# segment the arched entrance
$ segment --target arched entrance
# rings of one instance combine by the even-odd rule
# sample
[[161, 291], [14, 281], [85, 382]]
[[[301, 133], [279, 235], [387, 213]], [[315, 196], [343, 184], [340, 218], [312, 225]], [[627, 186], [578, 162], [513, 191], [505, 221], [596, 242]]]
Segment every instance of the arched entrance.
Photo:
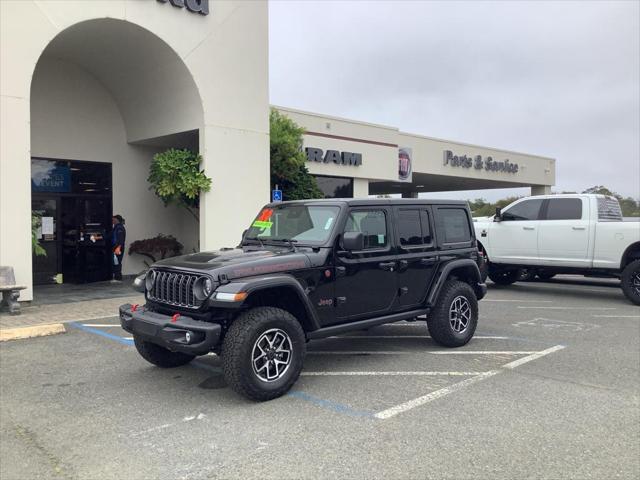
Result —
[[[46, 283], [55, 278], [75, 282], [104, 280], [108, 278], [111, 260], [108, 235], [112, 213], [121, 214], [126, 220], [128, 243], [162, 234], [175, 236], [189, 253], [197, 246], [199, 231], [193, 218], [174, 207], [166, 207], [148, 188], [147, 180], [150, 162], [155, 153], [171, 147], [199, 151], [204, 120], [202, 102], [192, 74], [176, 52], [156, 35], [135, 24], [122, 20], [104, 18], [85, 21], [66, 28], [50, 42], [38, 60], [31, 83], [31, 110], [32, 208], [46, 218], [39, 234], [47, 253], [47, 257], [33, 257], [34, 283]], [[132, 275], [144, 268], [143, 260], [126, 255], [123, 273]]]

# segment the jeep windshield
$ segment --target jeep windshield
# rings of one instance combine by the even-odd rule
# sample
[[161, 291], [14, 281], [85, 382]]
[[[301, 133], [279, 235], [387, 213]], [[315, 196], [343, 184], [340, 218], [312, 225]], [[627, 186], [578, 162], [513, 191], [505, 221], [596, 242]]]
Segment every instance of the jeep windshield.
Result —
[[340, 210], [338, 206], [306, 205], [285, 205], [280, 206], [263, 208], [251, 225], [244, 237], [244, 242], [253, 241], [262, 244], [276, 243], [321, 244], [328, 240]]

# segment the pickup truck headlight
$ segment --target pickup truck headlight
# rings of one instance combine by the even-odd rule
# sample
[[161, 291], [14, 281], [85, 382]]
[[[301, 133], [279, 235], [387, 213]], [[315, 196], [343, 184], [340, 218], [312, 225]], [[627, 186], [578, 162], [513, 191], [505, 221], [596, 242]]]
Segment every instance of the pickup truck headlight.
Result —
[[145, 278], [145, 287], [147, 291], [151, 291], [153, 288], [155, 283], [156, 277], [156, 272], [153, 270], [149, 270]]
[[194, 293], [198, 301], [202, 301], [206, 300], [213, 292], [213, 284], [212, 280], [208, 277], [200, 277], [196, 282], [194, 286]]

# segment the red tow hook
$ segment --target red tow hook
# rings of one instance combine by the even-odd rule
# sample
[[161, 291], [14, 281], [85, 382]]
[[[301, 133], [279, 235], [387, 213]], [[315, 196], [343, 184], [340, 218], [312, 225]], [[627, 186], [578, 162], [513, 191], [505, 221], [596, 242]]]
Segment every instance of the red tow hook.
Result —
[[138, 304], [133, 304], [131, 307], [131, 312], [136, 312], [139, 306]]
[[178, 319], [180, 316], [180, 314], [179, 313], [175, 313], [171, 318], [171, 323], [176, 323]]

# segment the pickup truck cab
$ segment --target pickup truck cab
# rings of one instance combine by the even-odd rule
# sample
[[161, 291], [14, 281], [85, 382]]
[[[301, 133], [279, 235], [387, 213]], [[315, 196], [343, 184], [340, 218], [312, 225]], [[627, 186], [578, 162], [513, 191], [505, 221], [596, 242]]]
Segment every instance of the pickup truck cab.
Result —
[[146, 300], [145, 306], [125, 304], [120, 307], [121, 326], [133, 335], [136, 348], [143, 358], [160, 367], [174, 367], [186, 364], [198, 356], [214, 352], [221, 355], [225, 380], [238, 393], [255, 400], [268, 400], [284, 394], [299, 377], [308, 341], [383, 324], [426, 316], [430, 336], [437, 342], [448, 347], [462, 346], [472, 338], [478, 321], [478, 301], [487, 293], [478, 268], [479, 256], [467, 202], [374, 199], [368, 200], [316, 200], [274, 203], [263, 207], [245, 233], [239, 247], [199, 253], [164, 260], [152, 265], [143, 282]]
[[634, 304], [640, 304], [640, 222], [624, 222], [618, 202], [615, 198], [597, 194], [571, 194], [528, 197], [520, 199], [500, 210], [492, 217], [473, 219], [481, 253], [485, 258], [489, 278], [496, 283], [504, 285], [517, 281], [520, 269], [535, 270], [540, 278], [548, 279], [556, 274], [564, 273], [621, 278], [623, 292]]

